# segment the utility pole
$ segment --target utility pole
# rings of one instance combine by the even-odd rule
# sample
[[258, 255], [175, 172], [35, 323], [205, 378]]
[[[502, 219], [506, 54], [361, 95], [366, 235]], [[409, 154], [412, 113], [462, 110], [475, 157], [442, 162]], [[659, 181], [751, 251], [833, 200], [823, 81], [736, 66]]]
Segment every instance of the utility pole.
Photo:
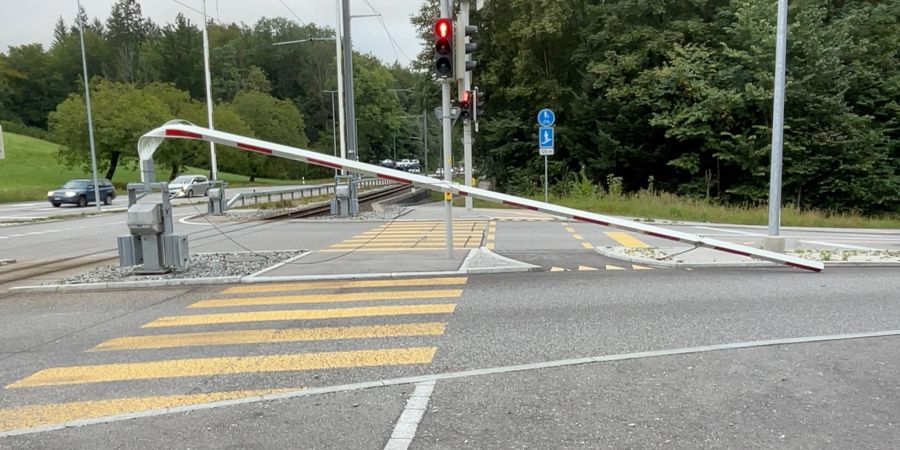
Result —
[[[344, 86], [346, 123], [345, 128], [347, 136], [347, 158], [354, 161], [358, 161], [358, 146], [355, 111], [354, 81], [352, 55], [351, 20], [349, 0], [342, 0], [342, 13], [343, 31], [342, 35], [343, 51], [343, 67], [345, 72], [343, 79]], [[356, 212], [358, 202], [356, 182], [357, 175], [353, 174], [354, 180], [351, 184], [350, 193], [351, 211]]]
[[[207, 105], [208, 125], [209, 129], [214, 130], [213, 115], [213, 101], [211, 91], [211, 80], [209, 60], [209, 48], [207, 27], [206, 2], [207, 1], [203, 0], [202, 4], [203, 14], [203, 25], [202, 34], [204, 59], [205, 82]], [[215, 142], [210, 142], [210, 180], [217, 180], [217, 162], [215, 146]]]
[[[97, 167], [95, 145], [92, 120], [92, 114], [87, 67], [86, 55], [84, 39], [84, 29], [83, 19], [81, 13], [81, 4], [78, 0], [78, 10], [79, 28], [83, 67], [83, 76], [85, 95], [87, 120], [88, 124], [90, 152], [91, 156], [92, 176], [94, 186], [95, 200], [95, 204], [98, 211], [101, 211], [101, 200], [99, 194], [99, 186], [97, 172]], [[2, 142], [0, 142], [0, 147], [2, 147]]]
[[[451, 135], [452, 122], [451, 117], [451, 86], [452, 78], [441, 78], [442, 102], [442, 109], [443, 159], [443, 165], [444, 179], [449, 187], [452, 183], [452, 173], [451, 160], [452, 156]], [[452, 204], [452, 192], [446, 192], [444, 197], [445, 211], [445, 243], [448, 259], [453, 259], [453, 227]], [[451, 13], [451, 4], [450, 0], [441, 0], [440, 7], [440, 14], [442, 18], [449, 18]]]
[[768, 235], [764, 240], [764, 249], [783, 253], [785, 244], [783, 239], [779, 237], [780, 225], [782, 179], [783, 143], [784, 118], [785, 84], [788, 4], [786, 0], [778, 0], [778, 6], [776, 38], [776, 53], [772, 132], [770, 182], [768, 225]]
[[[463, 139], [464, 161], [464, 182], [466, 186], [472, 186], [473, 169], [472, 152], [473, 142], [472, 125], [475, 118], [471, 117], [463, 121]], [[458, 42], [466, 42], [466, 30], [469, 25], [469, 20], [470, 4], [469, 0], [460, 0], [460, 11], [458, 15], [458, 20], [459, 28], [456, 33], [460, 33]], [[464, 62], [463, 67], [458, 68], [464, 75], [460, 85], [460, 95], [467, 95], [471, 90], [471, 85], [472, 73], [467, 71]], [[465, 61], [471, 61], [471, 56], [466, 52], [465, 44], [460, 48], [456, 49], [457, 54], [462, 54]], [[466, 196], [465, 201], [465, 207], [468, 212], [471, 212], [473, 208], [473, 200], [470, 196]], [[476, 100], [469, 98], [470, 102]]]

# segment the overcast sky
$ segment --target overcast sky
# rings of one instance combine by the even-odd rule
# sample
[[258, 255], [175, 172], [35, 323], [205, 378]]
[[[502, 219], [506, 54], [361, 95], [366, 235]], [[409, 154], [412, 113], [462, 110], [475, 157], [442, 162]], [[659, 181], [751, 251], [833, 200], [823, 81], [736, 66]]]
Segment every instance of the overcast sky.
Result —
[[[378, 18], [353, 18], [352, 38], [355, 50], [374, 54], [384, 61], [391, 63], [396, 60], [405, 65], [418, 54], [420, 43], [409, 20], [409, 16], [416, 13], [423, 0], [368, 0], [383, 16], [384, 22], [400, 48], [395, 50]], [[7, 53], [8, 47], [37, 42], [43, 43], [47, 47], [53, 39], [53, 26], [61, 15], [68, 25], [72, 25], [77, 9], [77, 0], [0, 0], [0, 51]], [[333, 27], [336, 19], [335, 0], [207, 0], [207, 11], [212, 17], [217, 15], [222, 22], [230, 22], [253, 24], [261, 17], [284, 17]], [[201, 15], [178, 2], [201, 11], [202, 0], [140, 0], [143, 15], [158, 24], [173, 23], [176, 15], [181, 12], [195, 24], [201, 23]], [[80, 0], [91, 20], [98, 18], [105, 22], [115, 0]], [[364, 0], [350, 0], [351, 13], [355, 15], [372, 14], [371, 10]]]

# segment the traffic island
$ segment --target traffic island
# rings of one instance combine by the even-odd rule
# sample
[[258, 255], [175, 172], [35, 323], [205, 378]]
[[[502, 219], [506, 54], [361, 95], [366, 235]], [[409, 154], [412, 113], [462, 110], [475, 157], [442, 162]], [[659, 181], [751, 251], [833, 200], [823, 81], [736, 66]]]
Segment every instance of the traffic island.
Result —
[[[724, 268], [778, 267], [777, 264], [752, 259], [747, 257], [719, 252], [700, 247], [652, 247], [648, 248], [614, 247], [595, 247], [597, 252], [603, 256], [637, 264], [667, 268], [707, 268], [711, 267]], [[878, 250], [823, 250], [791, 249], [784, 254], [814, 261], [819, 261], [828, 266], [900, 266], [900, 251]]]

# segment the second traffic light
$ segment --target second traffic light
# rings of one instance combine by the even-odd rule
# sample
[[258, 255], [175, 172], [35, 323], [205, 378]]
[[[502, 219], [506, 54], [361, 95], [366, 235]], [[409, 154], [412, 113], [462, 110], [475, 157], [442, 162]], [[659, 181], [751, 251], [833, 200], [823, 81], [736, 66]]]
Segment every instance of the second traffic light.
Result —
[[435, 23], [434, 29], [435, 33], [434, 46], [434, 57], [433, 55], [435, 75], [439, 78], [446, 78], [453, 75], [453, 51], [452, 47], [453, 37], [453, 28], [451, 20], [447, 18], [440, 18]]
[[467, 42], [467, 38], [473, 37], [477, 32], [477, 27], [473, 26], [462, 26], [460, 21], [457, 21], [454, 39], [454, 43], [455, 53], [454, 58], [455, 78], [460, 79], [464, 79], [466, 71], [473, 71], [477, 64], [475, 61], [467, 60], [467, 55], [473, 53], [477, 48], [477, 44], [473, 42]]

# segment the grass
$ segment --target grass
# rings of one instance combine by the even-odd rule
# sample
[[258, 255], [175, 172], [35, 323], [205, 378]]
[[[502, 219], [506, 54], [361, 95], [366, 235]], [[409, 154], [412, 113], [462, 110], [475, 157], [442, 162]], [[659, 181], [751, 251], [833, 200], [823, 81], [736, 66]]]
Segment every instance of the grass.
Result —
[[[79, 167], [66, 166], [57, 159], [57, 144], [34, 138], [7, 132], [2, 134], [5, 146], [5, 159], [0, 160], [0, 202], [32, 201], [45, 199], [47, 191], [54, 189], [73, 178], [90, 178], [90, 173]], [[293, 184], [302, 184], [297, 180], [281, 180], [258, 178], [251, 184], [248, 176], [219, 172], [219, 178], [226, 181], [230, 187], [242, 187]], [[140, 181], [140, 175], [136, 169], [119, 166], [112, 181], [121, 191], [127, 183]], [[186, 168], [185, 173], [206, 174], [208, 169]], [[157, 168], [157, 176], [164, 176], [169, 173], [167, 169]], [[332, 181], [328, 180], [306, 180], [307, 184], [314, 184]]]
[[[635, 194], [574, 197], [562, 197], [551, 195], [549, 199], [551, 203], [582, 210], [604, 214], [639, 218], [649, 222], [656, 220], [667, 220], [756, 225], [766, 225], [768, 221], [768, 207], [746, 207], [722, 205], [703, 200], [683, 197], [668, 193], [654, 193], [643, 191]], [[852, 214], [835, 214], [814, 210], [801, 210], [787, 207], [782, 209], [781, 226], [793, 226], [839, 228], [900, 228], [900, 216], [869, 217]], [[508, 206], [476, 199], [474, 199], [474, 208], [508, 208]], [[443, 201], [443, 193], [433, 191], [430, 198], [434, 201]], [[454, 206], [464, 206], [464, 198], [456, 196], [454, 200]], [[530, 197], [535, 200], [543, 201], [543, 195]]]

